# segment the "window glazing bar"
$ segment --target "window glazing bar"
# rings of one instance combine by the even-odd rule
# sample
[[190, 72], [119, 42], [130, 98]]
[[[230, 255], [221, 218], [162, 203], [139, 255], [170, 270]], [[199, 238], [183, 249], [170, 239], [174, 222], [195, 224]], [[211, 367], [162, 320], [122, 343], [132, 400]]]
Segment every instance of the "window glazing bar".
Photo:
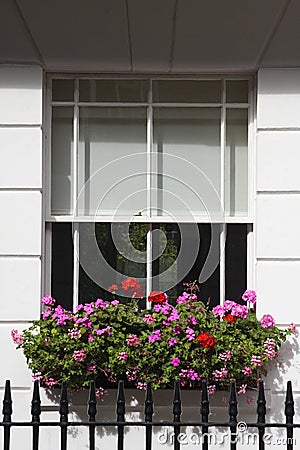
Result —
[[[225, 156], [226, 134], [226, 107], [224, 106], [225, 102], [226, 94], [226, 85], [224, 80], [222, 80], [222, 101], [223, 105], [221, 111], [221, 135], [220, 142], [221, 146], [220, 165], [221, 172], [220, 173], [220, 194], [221, 208], [222, 208], [221, 212], [225, 217]], [[225, 300], [225, 263], [226, 265], [225, 256], [226, 232], [226, 224], [221, 224], [220, 227], [220, 304], [223, 304]]]
[[152, 242], [152, 224], [150, 223], [148, 224], [147, 239], [147, 259], [146, 272], [147, 276], [146, 289], [146, 308], [149, 309], [151, 308], [151, 304], [148, 300], [149, 295], [152, 290], [152, 258], [153, 260], [152, 253], [152, 247], [153, 249]]
[[[72, 208], [74, 217], [78, 216], [77, 215], [78, 185], [78, 153], [79, 131], [79, 108], [76, 104], [74, 107], [73, 134], [73, 158], [72, 177], [73, 199], [73, 203]], [[79, 98], [79, 85], [78, 80], [75, 80], [75, 92], [74, 94], [75, 102], [77, 102]]]
[[73, 235], [73, 311], [75, 311], [78, 304], [79, 296], [79, 265], [80, 261], [79, 252], [79, 246], [80, 242], [79, 241], [80, 237], [79, 232], [79, 224], [77, 223], [73, 223], [72, 227]]
[[225, 300], [225, 286], [226, 282], [225, 273], [225, 268], [226, 260], [225, 255], [226, 235], [226, 224], [221, 224], [220, 227], [220, 305], [223, 305]]

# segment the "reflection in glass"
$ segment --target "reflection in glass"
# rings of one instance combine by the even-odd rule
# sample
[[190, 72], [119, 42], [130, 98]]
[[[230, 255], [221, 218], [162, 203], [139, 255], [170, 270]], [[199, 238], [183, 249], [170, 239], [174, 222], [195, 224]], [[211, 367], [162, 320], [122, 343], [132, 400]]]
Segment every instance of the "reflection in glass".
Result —
[[113, 80], [105, 79], [100, 80], [79, 80], [80, 101], [83, 102], [142, 102], [147, 102], [149, 81], [147, 80], [127, 80], [117, 79]]
[[[185, 288], [183, 283], [196, 280], [200, 280], [201, 289], [199, 297], [205, 303], [209, 298], [211, 307], [219, 303], [219, 261], [220, 257], [219, 238], [219, 226], [207, 224], [167, 224], [115, 223], [111, 224], [105, 223], [81, 223], [80, 228], [80, 240], [79, 261], [80, 265], [79, 282], [79, 302], [86, 302], [93, 301], [100, 297], [104, 298], [108, 296], [107, 287], [116, 283], [120, 289], [117, 291], [118, 299], [124, 300], [124, 293], [122, 289], [122, 282], [128, 277], [134, 277], [139, 279], [143, 293], [147, 291], [146, 281], [147, 277], [147, 251], [150, 255], [152, 262], [152, 290], [166, 291], [172, 304]], [[152, 228], [152, 245], [147, 248], [147, 234]]]
[[55, 101], [74, 101], [74, 80], [64, 79], [53, 79], [52, 82], [52, 100]]
[[53, 215], [72, 214], [73, 209], [72, 202], [73, 179], [73, 175], [72, 171], [73, 167], [73, 109], [65, 107], [54, 107], [52, 110], [52, 131], [51, 178], [51, 210]]
[[153, 164], [154, 168], [152, 200], [154, 205], [154, 209], [158, 209], [158, 215], [178, 214], [187, 216], [194, 212], [201, 214], [220, 213], [220, 108], [205, 108], [201, 109], [191, 108], [154, 108], [154, 157]]
[[227, 109], [226, 116], [226, 141], [225, 164], [225, 206], [226, 214], [230, 216], [247, 216], [248, 212], [248, 109]]
[[146, 108], [80, 108], [79, 176], [79, 197], [78, 202], [79, 214], [87, 215], [102, 214], [111, 214], [115, 212], [122, 215], [126, 214], [141, 215], [141, 211], [146, 208]]
[[80, 265], [79, 282], [79, 302], [86, 302], [93, 301], [99, 298], [106, 299], [108, 294], [107, 289], [110, 285], [117, 284], [119, 288], [117, 292], [119, 300], [122, 296], [121, 282], [128, 277], [134, 277], [140, 279], [142, 291], [146, 292], [146, 263], [147, 259], [146, 248], [148, 225], [137, 223], [82, 223], [80, 226], [80, 238], [79, 261]]
[[186, 103], [221, 103], [221, 80], [154, 80], [152, 84], [153, 88], [153, 103], [175, 103], [179, 102]]
[[229, 103], [248, 103], [248, 81], [246, 80], [226, 80], [226, 102]]

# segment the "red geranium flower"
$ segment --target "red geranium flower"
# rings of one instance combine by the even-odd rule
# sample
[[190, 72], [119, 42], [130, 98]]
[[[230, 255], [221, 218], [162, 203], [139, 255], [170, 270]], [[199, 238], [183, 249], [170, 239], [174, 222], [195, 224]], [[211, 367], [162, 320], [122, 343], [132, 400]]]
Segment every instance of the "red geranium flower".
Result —
[[125, 280], [122, 281], [122, 288], [124, 291], [128, 291], [137, 290], [141, 287], [139, 282], [136, 278], [130, 277]]
[[108, 291], [113, 292], [117, 291], [118, 290], [118, 286], [115, 284], [113, 284], [107, 288]]
[[144, 297], [144, 293], [141, 289], [141, 285], [139, 281], [136, 278], [130, 277], [122, 281], [122, 288], [126, 293], [127, 291], [132, 298], [137, 298]]
[[149, 296], [148, 299], [149, 302], [157, 303], [159, 304], [164, 303], [167, 299], [166, 294], [160, 291], [152, 291]]
[[228, 314], [222, 318], [227, 321], [229, 323], [236, 323], [236, 319], [237, 320], [235, 316], [234, 318], [231, 314]]
[[215, 345], [217, 341], [216, 340], [213, 336], [208, 333], [204, 332], [205, 333], [201, 333], [197, 338], [198, 342], [202, 345], [203, 348], [211, 348]]

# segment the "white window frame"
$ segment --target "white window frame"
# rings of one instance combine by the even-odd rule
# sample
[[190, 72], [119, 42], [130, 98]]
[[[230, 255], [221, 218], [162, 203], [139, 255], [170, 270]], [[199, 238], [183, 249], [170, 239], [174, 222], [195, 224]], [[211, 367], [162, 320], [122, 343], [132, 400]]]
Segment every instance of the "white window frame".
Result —
[[[208, 107], [221, 108], [221, 162], [220, 189], [221, 205], [224, 211], [225, 201], [225, 162], [226, 140], [225, 130], [226, 116], [226, 109], [248, 109], [248, 216], [233, 216], [217, 217], [212, 220], [202, 215], [193, 215], [193, 221], [199, 223], [209, 223], [220, 224], [220, 305], [225, 302], [225, 252], [226, 228], [227, 224], [247, 224], [247, 288], [255, 289], [254, 264], [254, 218], [255, 210], [254, 206], [255, 180], [255, 108], [256, 88], [255, 77], [252, 73], [237, 75], [228, 74], [208, 75], [157, 75], [150, 75], [106, 74], [102, 75], [86, 74], [74, 74], [48, 73], [45, 82], [46, 86], [44, 103], [45, 107], [44, 115], [45, 119], [44, 194], [43, 213], [44, 221], [44, 241], [45, 255], [43, 267], [43, 295], [51, 293], [51, 245], [52, 223], [59, 222], [66, 222], [73, 223], [74, 232], [73, 239], [74, 245], [73, 266], [74, 270], [73, 279], [73, 307], [75, 308], [78, 302], [79, 264], [77, 258], [79, 246], [79, 223], [85, 222], [112, 222], [116, 219], [111, 214], [85, 217], [76, 213], [76, 202], [78, 194], [78, 175], [79, 107], [83, 106], [88, 107], [98, 106], [147, 107], [147, 161], [148, 165], [147, 182], [147, 205], [148, 215], [138, 216], [118, 216], [118, 222], [132, 222], [149, 223], [147, 242], [151, 244], [151, 223], [172, 223], [172, 217], [152, 215], [150, 206], [151, 184], [151, 174], [149, 170], [153, 146], [153, 107]], [[67, 215], [51, 215], [51, 114], [52, 106], [68, 106], [74, 108], [73, 163], [73, 214]], [[84, 102], [79, 102], [79, 80], [93, 80], [103, 79], [142, 80], [148, 80], [151, 86], [148, 103]], [[152, 80], [172, 80], [201, 80], [205, 81], [222, 80], [222, 102], [218, 103], [152, 103]], [[226, 80], [247, 80], [249, 84], [249, 96], [248, 103], [225, 103]], [[74, 79], [75, 89], [74, 101], [52, 101], [52, 79]], [[147, 295], [151, 290], [151, 257], [147, 261]], [[190, 223], [192, 218], [180, 217], [180, 223]]]

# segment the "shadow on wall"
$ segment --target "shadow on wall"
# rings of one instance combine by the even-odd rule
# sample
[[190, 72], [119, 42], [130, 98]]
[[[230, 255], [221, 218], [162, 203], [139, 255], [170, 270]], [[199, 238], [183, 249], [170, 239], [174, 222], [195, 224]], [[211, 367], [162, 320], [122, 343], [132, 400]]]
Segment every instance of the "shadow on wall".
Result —
[[[270, 367], [267, 376], [265, 379], [266, 388], [271, 390], [272, 404], [270, 411], [268, 411], [267, 420], [270, 422], [284, 422], [285, 420], [284, 412], [285, 406], [285, 398], [288, 380], [292, 380], [292, 386], [294, 393], [295, 411], [295, 421], [299, 422], [300, 418], [300, 398], [297, 397], [295, 393], [300, 390], [300, 385], [299, 381], [300, 377], [300, 350], [298, 341], [292, 334], [285, 343], [283, 343], [279, 352], [278, 364], [274, 365], [270, 362]], [[279, 435], [285, 435], [285, 430], [281, 428]]]
[[[144, 408], [145, 392], [126, 388], [125, 392], [126, 402], [126, 421], [134, 421], [139, 422], [144, 420]], [[181, 421], [194, 422], [201, 420], [200, 411], [201, 391], [183, 391], [181, 392], [182, 408]], [[173, 390], [159, 390], [153, 392], [154, 402], [154, 421], [172, 421]], [[69, 421], [88, 421], [87, 410], [88, 393], [84, 391], [70, 392], [69, 398], [71, 406], [70, 405]], [[229, 392], [217, 392], [210, 400], [211, 407], [210, 421], [228, 422], [228, 408]], [[116, 420], [116, 408], [117, 390], [111, 389], [102, 401], [98, 401], [97, 410], [97, 420], [107, 422]], [[256, 422], [256, 392], [238, 396], [239, 408], [239, 421], [248, 422]], [[174, 440], [173, 427], [159, 426], [152, 429], [153, 450], [164, 448], [173, 448]], [[110, 449], [115, 448], [118, 433], [115, 425], [96, 428], [96, 442], [99, 448]], [[124, 438], [125, 446], [134, 448], [145, 447], [145, 431], [143, 427], [139, 427], [137, 422], [137, 426], [124, 428]], [[184, 448], [194, 448], [202, 443], [202, 432], [201, 427], [195, 426], [181, 427]], [[75, 427], [69, 427], [68, 439], [73, 449], [73, 441], [76, 448], [88, 448], [88, 431], [86, 427]], [[224, 448], [230, 441], [229, 431], [228, 427], [216, 427], [209, 430], [209, 438], [215, 449]], [[51, 420], [58, 420], [58, 407], [60, 396], [60, 390], [49, 392], [48, 397], [51, 402], [52, 406], [43, 408], [44, 414], [51, 412], [57, 416], [52, 415]], [[249, 431], [250, 436], [246, 438], [255, 440], [258, 431], [254, 428]], [[266, 392], [267, 407], [270, 403], [270, 394]], [[59, 439], [59, 430], [52, 430], [56, 435]], [[42, 420], [50, 419], [50, 417], [42, 416]], [[57, 404], [55, 412], [53, 404]], [[252, 447], [247, 447], [247, 450], [252, 450]]]
[[[299, 390], [300, 357], [299, 344], [294, 336], [290, 336], [287, 342], [282, 345], [279, 357], [279, 365], [270, 365], [268, 375], [265, 379], [267, 408], [266, 422], [284, 424], [286, 420], [284, 415], [285, 409], [286, 385], [288, 380], [293, 380], [295, 408], [296, 414], [293, 422], [299, 422], [300, 400], [296, 394]], [[145, 444], [145, 427], [139, 427], [138, 422], [144, 421], [144, 412], [145, 392], [135, 389], [125, 389], [126, 409], [126, 421], [137, 422], [136, 426], [124, 428], [124, 445], [128, 448], [143, 448]], [[201, 422], [200, 406], [201, 400], [201, 391], [189, 390], [181, 390], [182, 411], [181, 422]], [[154, 411], [153, 421], [173, 421], [173, 390], [159, 390], [153, 391]], [[69, 391], [69, 421], [87, 422], [88, 390]], [[96, 420], [103, 422], [116, 422], [116, 412], [117, 389], [109, 389], [107, 395], [97, 402], [97, 413]], [[209, 420], [213, 422], [228, 422], [229, 392], [218, 392], [210, 398], [210, 413]], [[59, 411], [60, 389], [49, 391], [42, 390], [42, 415], [41, 420], [59, 421]], [[238, 422], [256, 422], [257, 395], [255, 391], [238, 397]], [[96, 448], [111, 450], [116, 446], [118, 431], [116, 426], [112, 425], [96, 427]], [[173, 448], [174, 442], [174, 428], [166, 426], [153, 427], [152, 434], [153, 450], [164, 448]], [[87, 426], [69, 426], [68, 431], [68, 441], [74, 450], [88, 448], [89, 438], [89, 431]], [[202, 427], [194, 426], [183, 427], [179, 430], [183, 433], [182, 445], [189, 449], [202, 444]], [[209, 432], [209, 437], [215, 449], [223, 448], [230, 440], [229, 429], [225, 427], [212, 427]], [[266, 428], [265, 433], [270, 441], [276, 444], [286, 442], [286, 430], [282, 428]], [[41, 440], [49, 442], [49, 449], [59, 441], [60, 435], [59, 427], [41, 430]], [[247, 450], [251, 450], [256, 448], [258, 436], [257, 428], [247, 428], [240, 437], [247, 440]], [[300, 430], [296, 429], [294, 433], [294, 443], [300, 440]]]

